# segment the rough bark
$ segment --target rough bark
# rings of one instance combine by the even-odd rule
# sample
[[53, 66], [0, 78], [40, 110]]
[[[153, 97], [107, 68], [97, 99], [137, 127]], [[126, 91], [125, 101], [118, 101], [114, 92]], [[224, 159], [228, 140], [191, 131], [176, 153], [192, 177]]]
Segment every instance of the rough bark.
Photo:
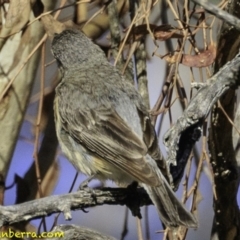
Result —
[[[231, 89], [226, 92], [226, 93], [214, 107], [212, 112], [209, 145], [211, 156], [211, 160], [214, 177], [216, 196], [214, 199], [214, 207], [215, 217], [213, 222], [212, 235], [212, 239], [217, 240], [227, 240], [240, 239], [240, 231], [239, 233], [240, 225], [239, 210], [237, 202], [237, 195], [239, 183], [239, 177], [235, 155], [232, 140], [232, 131], [233, 125], [226, 117], [221, 108], [222, 107], [230, 119], [234, 119], [235, 109], [234, 107], [236, 99], [235, 91]], [[221, 28], [218, 43], [218, 52], [215, 65], [215, 72], [217, 72], [221, 66], [234, 57], [239, 52], [240, 42], [239, 31], [237, 27], [234, 27], [226, 23], [224, 23]], [[240, 16], [239, 0], [230, 1], [227, 10], [229, 13], [237, 17]]]
[[28, 221], [32, 219], [50, 215], [57, 212], [63, 212], [66, 220], [71, 220], [71, 210], [84, 209], [95, 206], [98, 206], [106, 204], [113, 205], [127, 205], [135, 216], [140, 213], [139, 207], [146, 205], [152, 204], [151, 200], [145, 191], [141, 188], [137, 189], [133, 191], [133, 188], [105, 188], [100, 190], [96, 189], [79, 190], [78, 192], [63, 195], [51, 196], [23, 203], [10, 206], [0, 206], [0, 226], [12, 224], [17, 222]]

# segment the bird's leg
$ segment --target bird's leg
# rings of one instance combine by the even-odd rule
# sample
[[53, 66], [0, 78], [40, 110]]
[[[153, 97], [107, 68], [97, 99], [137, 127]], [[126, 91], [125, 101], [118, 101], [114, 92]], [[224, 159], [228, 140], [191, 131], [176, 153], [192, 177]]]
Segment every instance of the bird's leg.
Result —
[[95, 177], [96, 179], [96, 174], [93, 175], [89, 177], [80, 184], [79, 189], [79, 190], [83, 190], [86, 191], [91, 194], [91, 196], [96, 202], [96, 196], [94, 190], [95, 189], [93, 189], [88, 186], [89, 182], [91, 182]]
[[79, 190], [83, 190], [90, 189], [88, 186], [88, 184], [97, 176], [95, 174], [89, 177], [80, 184], [79, 189]]

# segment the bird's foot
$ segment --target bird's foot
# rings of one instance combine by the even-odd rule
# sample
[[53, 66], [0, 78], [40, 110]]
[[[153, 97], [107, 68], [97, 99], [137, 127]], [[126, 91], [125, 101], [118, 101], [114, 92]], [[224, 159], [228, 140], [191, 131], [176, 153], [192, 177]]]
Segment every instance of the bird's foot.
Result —
[[79, 189], [80, 190], [85, 190], [90, 189], [88, 186], [88, 185], [95, 177], [95, 175], [93, 175], [89, 177], [80, 184]]
[[91, 176], [82, 182], [79, 187], [79, 191], [83, 190], [88, 193], [90, 193], [92, 198], [95, 199], [96, 199], [96, 195], [94, 189], [90, 188], [88, 185], [95, 177], [95, 175], [93, 175]]

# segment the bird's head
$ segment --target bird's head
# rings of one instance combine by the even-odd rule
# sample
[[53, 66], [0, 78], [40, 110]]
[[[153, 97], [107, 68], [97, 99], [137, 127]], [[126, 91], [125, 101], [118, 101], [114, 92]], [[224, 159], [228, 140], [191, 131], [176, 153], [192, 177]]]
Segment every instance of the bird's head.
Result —
[[52, 43], [52, 52], [60, 67], [64, 69], [75, 68], [82, 65], [95, 65], [103, 61], [107, 61], [105, 55], [101, 49], [95, 44], [82, 32], [78, 30], [72, 29], [67, 29], [58, 34], [55, 34]]

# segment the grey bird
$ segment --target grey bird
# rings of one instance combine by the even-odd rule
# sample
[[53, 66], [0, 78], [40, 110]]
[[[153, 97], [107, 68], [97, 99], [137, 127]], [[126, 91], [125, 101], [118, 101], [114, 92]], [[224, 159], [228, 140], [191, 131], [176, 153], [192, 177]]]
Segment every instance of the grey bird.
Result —
[[185, 226], [194, 228], [198, 226], [195, 217], [178, 201], [161, 171], [167, 171], [166, 166], [161, 156], [155, 131], [150, 121], [148, 110], [144, 105], [141, 96], [117, 69], [108, 62], [102, 50], [81, 32], [77, 30], [68, 29], [54, 36], [52, 43], [52, 51], [62, 74], [62, 79], [57, 87], [54, 107], [57, 136], [62, 150], [77, 170], [89, 176], [94, 176], [101, 180], [111, 179], [122, 187], [136, 181], [146, 190], [157, 209], [160, 218], [165, 225], [169, 227]]

